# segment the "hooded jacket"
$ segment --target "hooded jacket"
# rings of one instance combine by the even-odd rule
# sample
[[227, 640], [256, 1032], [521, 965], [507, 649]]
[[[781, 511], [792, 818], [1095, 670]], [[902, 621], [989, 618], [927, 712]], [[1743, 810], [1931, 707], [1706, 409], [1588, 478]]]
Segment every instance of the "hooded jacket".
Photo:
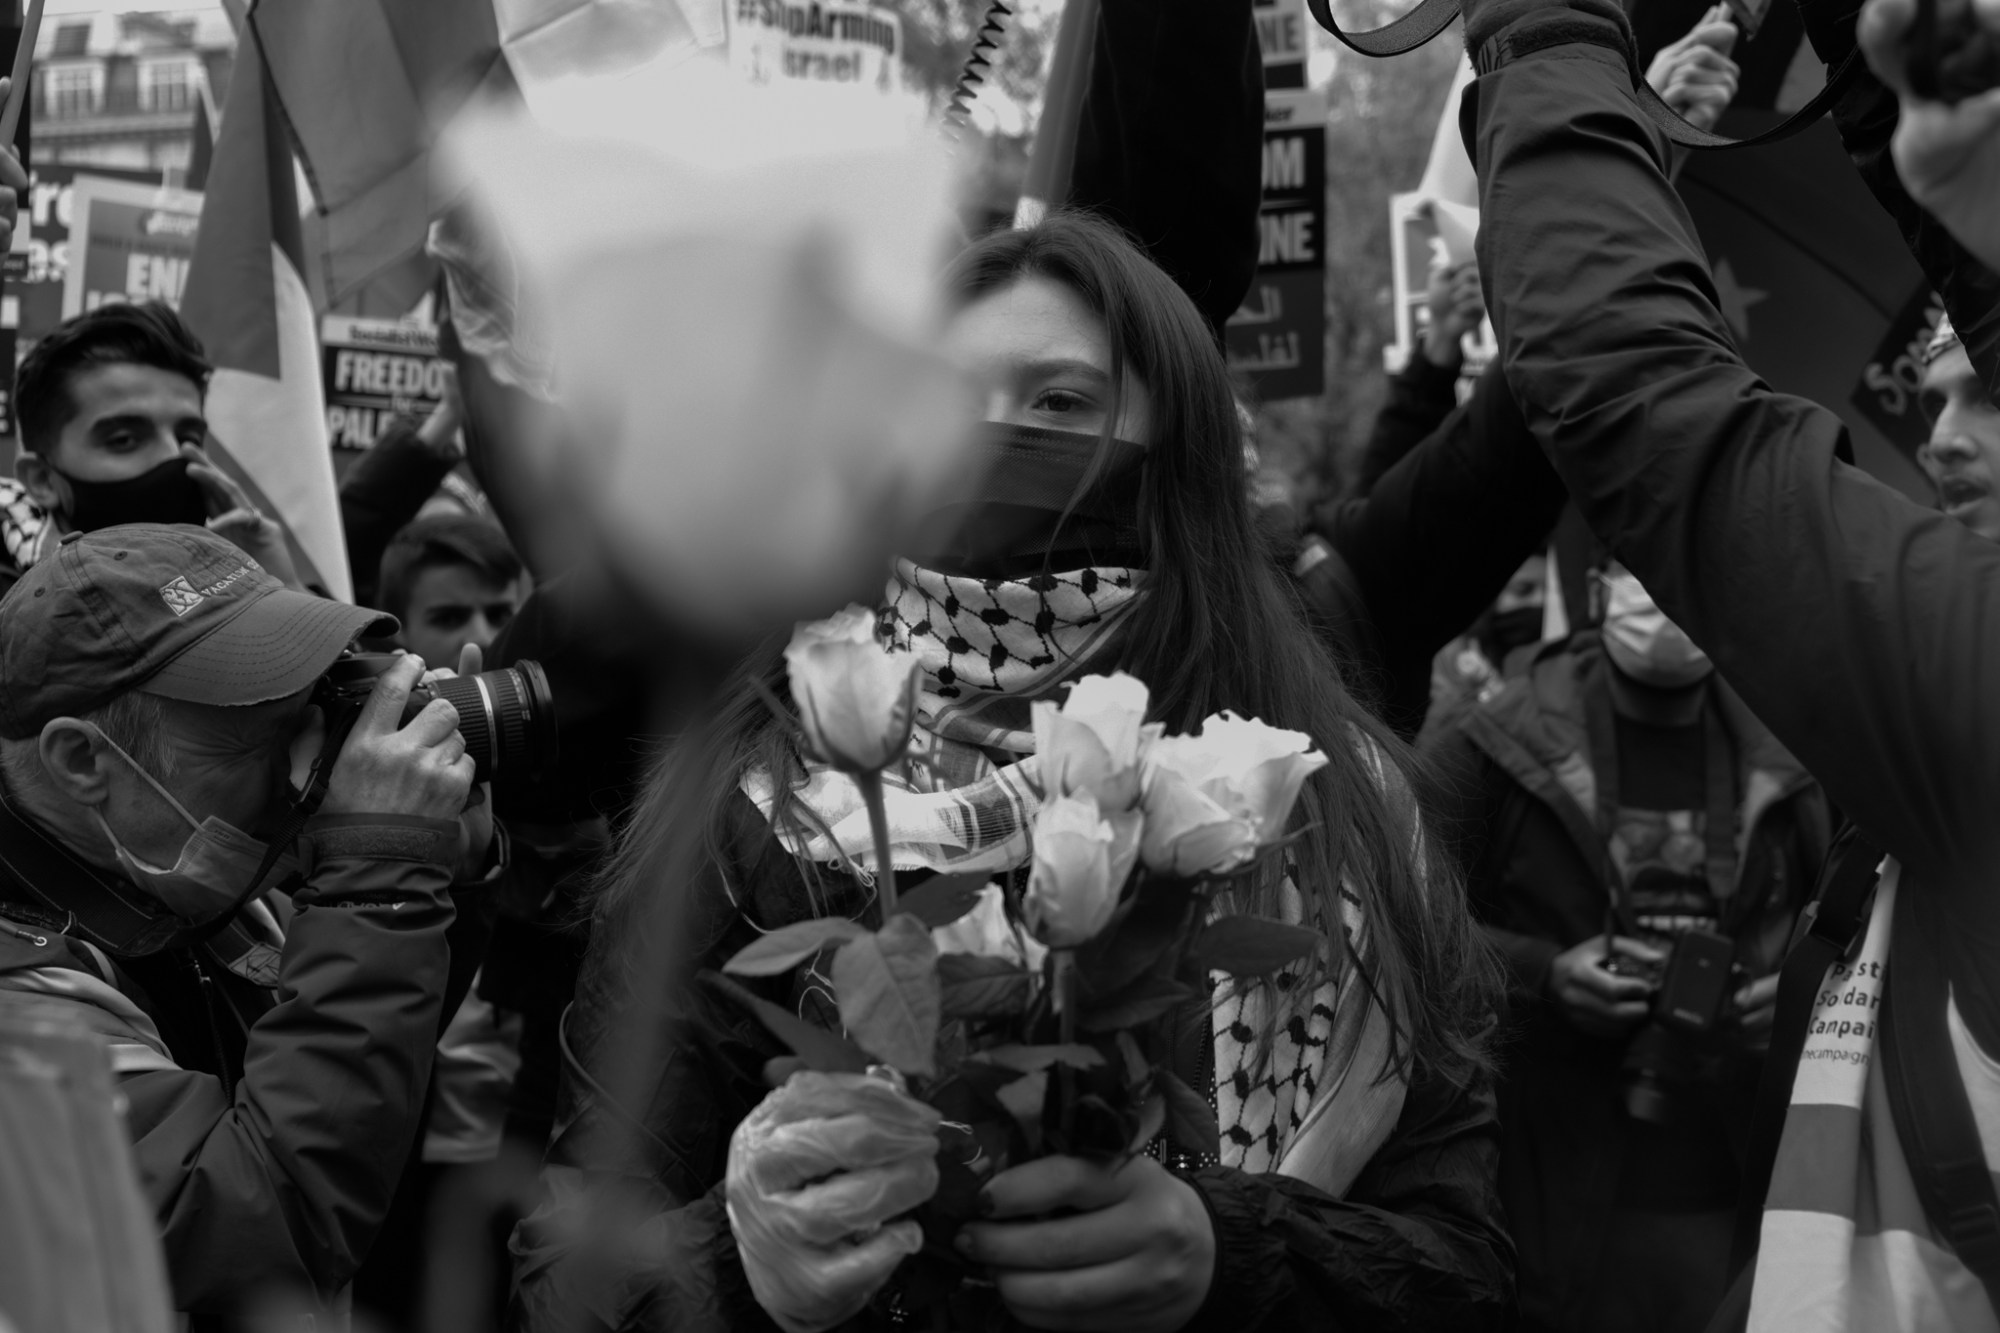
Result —
[[451, 1012], [452, 867], [459, 843], [456, 822], [396, 816], [330, 816], [309, 821], [297, 844], [304, 872], [286, 888], [261, 895], [215, 928], [191, 932], [121, 878], [84, 862], [0, 798], [0, 991], [58, 1003], [106, 1039], [145, 1196], [160, 1227], [175, 1304], [204, 1328], [268, 1286], [330, 1302], [363, 1260], [411, 1152], [443, 1016]]
[[[1591, 1285], [1632, 1132], [1618, 1089], [1628, 1037], [1598, 1038], [1573, 1028], [1547, 994], [1555, 955], [1603, 932], [1610, 900], [1604, 877], [1611, 868], [1597, 820], [1598, 785], [1584, 696], [1610, 668], [1594, 631], [1539, 650], [1524, 675], [1448, 716], [1429, 747], [1450, 781], [1473, 910], [1507, 962], [1512, 1023], [1503, 1049], [1501, 1189], [1519, 1252], [1523, 1313], [1558, 1327], [1576, 1326], [1574, 1303]], [[1711, 701], [1734, 748], [1736, 801], [1734, 890], [1722, 897], [1720, 931], [1737, 941], [1737, 961], [1753, 978], [1774, 972], [1830, 842], [1826, 800], [1805, 770], [1721, 681], [1710, 679]], [[1701, 1091], [1741, 1155], [1760, 1062], [1755, 1052], [1736, 1047], [1723, 1059], [1719, 1081]]]

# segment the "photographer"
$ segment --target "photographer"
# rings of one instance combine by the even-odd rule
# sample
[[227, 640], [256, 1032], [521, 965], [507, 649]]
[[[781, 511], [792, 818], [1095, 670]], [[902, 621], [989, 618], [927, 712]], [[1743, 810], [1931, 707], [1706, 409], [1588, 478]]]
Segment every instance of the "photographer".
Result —
[[[2000, 901], [1992, 890], [2000, 855], [2000, 765], [2000, 547], [1854, 469], [1846, 425], [1825, 407], [1774, 392], [1742, 363], [1687, 214], [1665, 178], [1668, 144], [1632, 96], [1630, 28], [1616, 3], [1475, 0], [1466, 37], [1482, 75], [1465, 108], [1484, 187], [1480, 254], [1510, 383], [1585, 517], [1865, 835], [1838, 848], [1810, 930], [1793, 945], [1803, 987], [1781, 986], [1772, 1040], [1800, 1057], [1772, 1065], [1782, 1125], [1770, 1174], [1746, 1180], [1748, 1202], [1763, 1205], [1748, 1317], [1750, 1329], [1991, 1328], [2000, 1275], [1992, 1261], [1994, 1142], [2000, 1102], [1992, 1071], [2000, 1043]], [[1977, 291], [1977, 272], [1944, 295]]]
[[452, 706], [438, 699], [401, 721], [423, 663], [404, 657], [380, 677], [331, 765], [319, 810], [301, 826], [287, 795], [320, 756], [330, 722], [308, 694], [355, 637], [384, 620], [375, 613], [288, 590], [217, 536], [192, 526], [135, 525], [69, 537], [31, 568], [0, 610], [0, 990], [59, 1000], [108, 1040], [145, 1191], [157, 1214], [177, 1306], [204, 1328], [268, 1294], [330, 1306], [368, 1251], [415, 1136], [442, 1015], [469, 978], [452, 978], [453, 882], [489, 876], [499, 849]]
[[[1701, 1330], [1726, 1286], [1741, 1159], [1781, 955], [1828, 842], [1828, 814], [1819, 788], [1715, 674], [1711, 662], [1660, 612], [1635, 578], [1615, 565], [1603, 576], [1608, 616], [1602, 626], [1536, 653], [1526, 673], [1441, 718], [1432, 755], [1457, 781], [1473, 911], [1508, 963], [1512, 1029], [1499, 1104], [1502, 1124], [1501, 1189], [1519, 1253], [1519, 1290], [1526, 1324], [1533, 1329]], [[1691, 942], [1704, 946], [1737, 976], [1724, 986], [1684, 999], [1663, 992], [1669, 957]], [[1664, 1023], [1656, 1015], [1705, 1005], [1706, 1032]]]
[[160, 302], [109, 304], [73, 317], [39, 340], [23, 359], [15, 376], [15, 401], [21, 444], [12, 481], [0, 478], [0, 592], [51, 550], [64, 535], [132, 523], [189, 524], [206, 527], [227, 539], [288, 585], [301, 588], [281, 524], [258, 510], [244, 490], [202, 453], [207, 431], [202, 404], [212, 368], [200, 343], [172, 309]]

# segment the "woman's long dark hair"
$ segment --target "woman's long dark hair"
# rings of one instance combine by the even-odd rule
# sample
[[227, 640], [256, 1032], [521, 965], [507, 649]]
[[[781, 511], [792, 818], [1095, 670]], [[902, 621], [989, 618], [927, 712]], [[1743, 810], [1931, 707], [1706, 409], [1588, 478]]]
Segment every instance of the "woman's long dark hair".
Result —
[[[1113, 227], [1084, 213], [1056, 212], [1032, 228], [992, 233], [961, 252], [948, 273], [949, 288], [961, 308], [1028, 277], [1061, 283], [1100, 318], [1109, 338], [1113, 384], [1142, 383], [1151, 417], [1141, 508], [1148, 574], [1110, 661], [1089, 663], [1090, 669], [1127, 671], [1149, 684], [1155, 719], [1182, 733], [1223, 709], [1310, 734], [1331, 762], [1307, 783], [1295, 814], [1294, 868], [1311, 923], [1339, 940], [1342, 879], [1361, 899], [1370, 941], [1370, 988], [1391, 1013], [1396, 1067], [1463, 1083], [1484, 1061], [1480, 1036], [1493, 1011], [1497, 972], [1472, 925], [1447, 857], [1423, 854], [1412, 784], [1415, 756], [1344, 689], [1334, 664], [1257, 535], [1249, 501], [1244, 442], [1223, 357], [1190, 298]], [[712, 870], [739, 777], [761, 765], [782, 782], [801, 772], [787, 732], [772, 717], [755, 680], [784, 691], [778, 644], [749, 661], [700, 742], [668, 757], [627, 830], [599, 895], [594, 956], [606, 964], [638, 899], [669, 884], [687, 884], [691, 833]], [[1257, 888], [1245, 907], [1274, 914], [1277, 885]], [[688, 828], [686, 798], [698, 791], [707, 811], [699, 829]]]

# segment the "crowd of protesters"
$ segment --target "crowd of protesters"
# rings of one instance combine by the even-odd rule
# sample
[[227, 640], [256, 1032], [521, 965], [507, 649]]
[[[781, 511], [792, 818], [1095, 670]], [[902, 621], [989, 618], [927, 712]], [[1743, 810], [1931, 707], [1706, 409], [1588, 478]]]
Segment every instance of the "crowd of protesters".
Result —
[[[1952, 306], [1923, 356], [1930, 509], [1856, 471], [1839, 415], [1765, 386], [1739, 356], [1641, 86], [1705, 129], [1735, 94], [1731, 9], [1719, 5], [1635, 79], [1632, 25], [1614, 0], [1477, 0], [1464, 8], [1476, 72], [1461, 118], [1482, 187], [1478, 264], [1433, 269], [1427, 329], [1369, 438], [1356, 485], [1301, 518], [1257, 508], [1254, 438], [1219, 338], [1252, 273], [1263, 94], [1249, 6], [1102, 0], [1093, 89], [1069, 209], [970, 239], [947, 267], [944, 352], [987, 388], [983, 450], [1057, 479], [1032, 498], [1007, 485], [963, 508], [951, 539], [895, 562], [881, 632], [923, 665], [924, 800], [973, 811], [988, 838], [1026, 831], [995, 793], [1035, 750], [1029, 705], [1081, 674], [1125, 670], [1151, 685], [1152, 718], [1179, 732], [1224, 709], [1310, 734], [1330, 761], [1306, 786], [1282, 884], [1252, 888], [1257, 908], [1344, 941], [1287, 999], [1244, 1010], [1191, 1001], [1175, 1072], [1219, 1113], [1217, 1152], [1162, 1135], [1126, 1159], [1043, 1158], [993, 1175], [956, 1249], [980, 1270], [975, 1326], [1126, 1330], [1462, 1329], [1627, 1330], [2000, 1329], [2000, 762], [2000, 376], [1992, 363], [2000, 262], [2000, 91], [1947, 102], [1913, 91], [1910, 0], [1869, 0], [1856, 32], [1807, 13], [1821, 55], [1861, 49], [1868, 66], [1836, 111], [1841, 133]], [[923, 1238], [901, 1219], [938, 1188], [935, 1148], [738, 1133], [769, 1099], [777, 1041], [690, 978], [781, 926], [875, 911], [869, 881], [797, 851], [814, 809], [813, 760], [769, 706], [786, 685], [782, 638], [715, 666], [706, 726], [686, 733], [659, 701], [661, 637], [627, 633], [518, 554], [531, 505], [491, 447], [524, 401], [461, 347], [447, 401], [384, 432], [340, 490], [356, 604], [302, 581], [280, 525], [202, 451], [209, 362], [168, 307], [104, 305], [37, 342], [15, 376], [21, 454], [0, 492], [0, 1000], [57, 1007], [103, 1041], [183, 1326], [820, 1331], [904, 1326], [890, 1278]], [[528, 660], [547, 673], [563, 744], [549, 772], [483, 783], [458, 712], [425, 686]], [[786, 1171], [840, 1207], [837, 1231], [749, 1217], [745, 1180]], [[811, 1024], [840, 1026], [810, 961], [750, 988]], [[321, 682], [354, 652], [386, 654], [368, 694], [343, 716]], [[1464, 337], [1489, 318], [1499, 355], [1466, 377]], [[807, 1124], [860, 1117], [861, 1102], [817, 1107]], [[1961, 21], [2000, 42], [1989, 4]], [[272, 1307], [321, 1322], [255, 1324]]]

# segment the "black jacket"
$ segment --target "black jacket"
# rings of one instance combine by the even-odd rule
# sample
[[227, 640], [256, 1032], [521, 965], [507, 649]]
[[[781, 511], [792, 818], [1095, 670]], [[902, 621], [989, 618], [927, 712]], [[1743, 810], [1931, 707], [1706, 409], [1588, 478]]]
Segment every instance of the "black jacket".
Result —
[[1460, 370], [1438, 366], [1418, 347], [1403, 370], [1389, 378], [1387, 395], [1372, 425], [1360, 459], [1351, 492], [1354, 497], [1366, 497], [1383, 475], [1439, 428], [1458, 404], [1456, 391]]
[[2000, 1053], [2000, 897], [1992, 890], [2000, 849], [2000, 548], [1839, 460], [1849, 444], [1842, 419], [1823, 406], [1770, 391], [1739, 358], [1691, 222], [1666, 180], [1667, 142], [1638, 110], [1616, 24], [1560, 9], [1527, 9], [1488, 47], [1462, 121], [1474, 138], [1483, 191], [1479, 254], [1510, 385], [1588, 521], [1843, 811], [1904, 866], [1902, 897], [1940, 949], [1918, 965], [1944, 968], [1967, 1027], [1982, 1051]]
[[[1577, 1326], [1574, 1302], [1590, 1289], [1625, 1156], [1638, 1146], [1618, 1090], [1627, 1037], [1599, 1038], [1573, 1028], [1548, 996], [1550, 965], [1557, 954], [1603, 932], [1606, 922], [1604, 839], [1594, 819], [1598, 793], [1585, 693], [1609, 667], [1592, 631], [1539, 652], [1527, 672], [1484, 700], [1469, 700], [1433, 736], [1431, 751], [1459, 805], [1455, 821], [1473, 909], [1507, 962], [1511, 1013], [1503, 1051], [1501, 1189], [1519, 1253], [1522, 1311], [1557, 1328]], [[1774, 972], [1831, 840], [1824, 797], [1799, 764], [1719, 681], [1714, 703], [1737, 756], [1736, 890], [1723, 900], [1720, 929], [1738, 942], [1737, 962], [1754, 978]], [[1740, 1160], [1761, 1060], [1738, 1043], [1700, 1091]]]
[[[516, 1232], [519, 1322], [527, 1328], [710, 1333], [775, 1328], [751, 1295], [725, 1214], [721, 1184], [730, 1134], [766, 1092], [763, 1064], [784, 1051], [736, 1006], [693, 986], [645, 997], [659, 1007], [650, 1045], [621, 1048], [612, 1068], [637, 1060], [658, 1075], [638, 1080], [645, 1110], [626, 1115], [571, 1072], [548, 1157], [549, 1201]], [[1394, 1131], [1342, 1200], [1297, 1181], [1215, 1167], [1190, 1176], [1209, 1206], [1218, 1241], [1211, 1296], [1190, 1329], [1232, 1333], [1302, 1329], [1498, 1328], [1511, 1300], [1511, 1256], [1494, 1191], [1493, 1107], [1490, 1086], [1465, 1091], [1419, 1080]], [[687, 888], [678, 929], [703, 945], [691, 965], [713, 967], [766, 929], [817, 915], [797, 867], [747, 800], [737, 800], [728, 881], [746, 911], [736, 911], [717, 873]], [[569, 1019], [568, 1040], [588, 1065], [614, 1039], [610, 1016], [631, 998], [598, 971], [588, 974]], [[621, 1184], [611, 1231], [627, 1241], [608, 1248], [578, 1230], [585, 1185]], [[795, 1010], [804, 998], [804, 982], [795, 974], [764, 983], [766, 997]], [[849, 1326], [857, 1331], [880, 1326], [866, 1313]], [[578, 1309], [588, 1314], [581, 1326], [564, 1322]]]

